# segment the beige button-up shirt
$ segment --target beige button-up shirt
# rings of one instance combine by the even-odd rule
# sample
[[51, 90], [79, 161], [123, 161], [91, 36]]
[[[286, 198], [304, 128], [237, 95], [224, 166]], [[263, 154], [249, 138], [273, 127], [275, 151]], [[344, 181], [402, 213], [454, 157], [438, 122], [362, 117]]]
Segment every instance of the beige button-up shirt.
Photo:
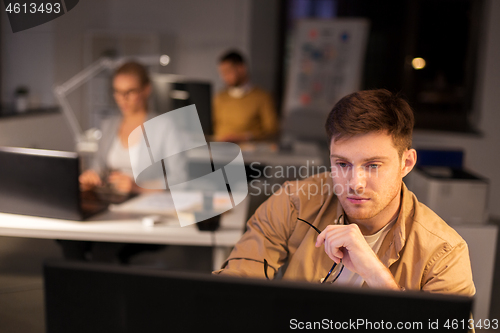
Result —
[[[277, 274], [284, 279], [300, 280], [318, 282], [326, 275], [333, 263], [322, 247], [316, 248], [315, 243], [318, 233], [305, 223], [296, 219], [301, 218], [322, 230], [339, 219], [344, 211], [332, 190], [333, 186], [329, 173], [324, 173], [299, 181], [288, 182], [257, 209], [247, 223], [247, 230], [232, 251], [220, 270], [213, 273], [252, 277], [264, 277], [264, 258], [269, 264], [268, 274], [270, 278]], [[403, 183], [401, 204], [399, 217], [384, 239], [377, 254], [382, 263], [389, 268], [398, 284], [408, 290], [422, 290], [431, 292], [450, 293], [472, 296], [475, 292], [467, 244], [456, 231], [446, 224], [438, 215], [418, 201], [416, 197]]]

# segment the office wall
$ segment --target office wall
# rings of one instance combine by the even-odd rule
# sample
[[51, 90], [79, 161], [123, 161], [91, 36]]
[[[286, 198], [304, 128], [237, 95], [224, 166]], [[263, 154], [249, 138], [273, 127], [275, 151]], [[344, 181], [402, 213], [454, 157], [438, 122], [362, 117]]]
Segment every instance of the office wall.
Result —
[[251, 80], [257, 85], [270, 92], [276, 97], [277, 82], [280, 78], [278, 76], [279, 70], [283, 63], [278, 60], [278, 52], [282, 42], [278, 40], [280, 27], [278, 26], [279, 22], [278, 20], [280, 7], [280, 0], [252, 0], [252, 7], [250, 19], [250, 29], [249, 52], [248, 56], [251, 76]]
[[12, 103], [15, 89], [19, 86], [27, 86], [30, 90], [31, 100], [34, 107], [54, 105], [55, 101], [51, 88], [54, 78], [53, 46], [54, 42], [54, 26], [53, 21], [31, 29], [13, 34], [7, 19], [6, 11], [2, 11], [0, 15], [2, 15], [2, 42], [3, 46], [1, 55], [2, 61], [1, 68], [2, 90], [1, 94], [3, 103], [8, 104]]
[[444, 133], [418, 132], [414, 135], [414, 147], [460, 148], [465, 150], [465, 166], [470, 169], [490, 179], [489, 207], [490, 217], [500, 220], [500, 174], [499, 170], [500, 162], [500, 54], [500, 1], [488, 0], [485, 4], [485, 14], [483, 34], [484, 38], [482, 42], [478, 64], [475, 112], [480, 116], [478, 125], [481, 135], [464, 135]]
[[[13, 34], [10, 28], [5, 12], [2, 13], [2, 101], [8, 101], [15, 87], [22, 83], [28, 83], [35, 95], [39, 96], [44, 105], [55, 105], [55, 100], [52, 91], [53, 86], [64, 82], [84, 68], [84, 39], [87, 31], [151, 32], [167, 38], [174, 49], [171, 66], [164, 69], [168, 72], [209, 80], [214, 83], [214, 92], [222, 87], [217, 71], [216, 62], [219, 55], [228, 48], [235, 47], [246, 53], [249, 52], [251, 0], [181, 0], [151, 0], [147, 1], [119, 0], [83, 0], [71, 11], [57, 19], [42, 26]], [[60, 133], [56, 133], [61, 126], [67, 126], [60, 114], [59, 117], [48, 117], [44, 123], [48, 128], [35, 131], [38, 135], [27, 141], [25, 135], [32, 127], [32, 121], [24, 118], [9, 122], [0, 120], [0, 144], [25, 145], [29, 142], [33, 146], [44, 148], [54, 148], [54, 142], [60, 142]], [[86, 100], [82, 90], [70, 94], [69, 100], [84, 128], [89, 118], [84, 113]], [[61, 141], [74, 142], [70, 132], [65, 129], [63, 133], [70, 134]], [[8, 131], [2, 131], [8, 122], [10, 127]], [[61, 142], [57, 147], [69, 147]], [[272, 72], [267, 76], [272, 78]]]
[[251, 7], [251, 1], [247, 0], [240, 1], [226, 0], [205, 1], [201, 0], [150, 0], [146, 2], [138, 1], [124, 0], [120, 1], [110, 1], [109, 29], [114, 30], [123, 30], [154, 31], [161, 33], [168, 33], [175, 38], [176, 57], [171, 60], [175, 63], [175, 73], [209, 80], [214, 83], [216, 90], [222, 86], [218, 77], [216, 63], [218, 56], [226, 49], [232, 47], [238, 48], [244, 52], [248, 52], [249, 46], [249, 18]]
[[[52, 60], [54, 63], [54, 85], [61, 85], [89, 65], [84, 62], [84, 39], [85, 33], [89, 30], [104, 30], [108, 29], [109, 6], [110, 7], [109, 1], [88, 0], [86, 1], [80, 1], [77, 6], [73, 10], [53, 21], [55, 26], [54, 33], [54, 56]], [[68, 95], [68, 99], [82, 127], [85, 129], [88, 124], [88, 117], [84, 114], [84, 110], [87, 110], [86, 97], [86, 85]]]
[[[13, 102], [14, 90], [20, 85], [26, 86], [30, 89], [31, 107], [39, 107], [52, 106], [56, 103], [52, 91], [55, 75], [54, 48], [55, 24], [51, 22], [31, 29], [13, 34], [8, 22], [6, 13], [2, 10], [2, 62], [1, 67], [2, 88], [1, 92], [3, 107], [10, 107]], [[44, 148], [60, 150], [73, 150], [74, 144], [72, 137], [66, 122], [61, 114], [52, 114], [48, 115], [0, 118], [0, 145]]]
[[55, 113], [54, 114], [36, 115], [25, 117], [11, 117], [0, 120], [0, 145], [10, 146], [49, 149], [67, 151], [74, 151], [74, 147], [75, 143], [69, 127], [65, 118], [61, 114]]

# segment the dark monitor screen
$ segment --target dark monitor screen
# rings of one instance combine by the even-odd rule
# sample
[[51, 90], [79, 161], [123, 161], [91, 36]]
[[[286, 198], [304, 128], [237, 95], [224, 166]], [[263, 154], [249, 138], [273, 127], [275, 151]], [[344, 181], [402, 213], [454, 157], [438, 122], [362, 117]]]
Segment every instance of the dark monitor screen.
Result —
[[220, 332], [279, 332], [309, 327], [358, 331], [389, 330], [410, 332], [430, 331], [430, 325], [439, 325], [438, 331], [446, 330], [445, 324], [458, 323], [458, 331], [467, 331], [467, 322], [472, 306], [472, 299], [467, 297], [413, 292], [383, 291], [364, 288], [343, 288], [339, 286], [287, 281], [271, 281], [198, 274], [177, 273], [120, 266], [107, 266], [95, 264], [58, 261], [45, 263], [44, 269], [47, 333], [73, 332], [205, 332], [213, 330]]

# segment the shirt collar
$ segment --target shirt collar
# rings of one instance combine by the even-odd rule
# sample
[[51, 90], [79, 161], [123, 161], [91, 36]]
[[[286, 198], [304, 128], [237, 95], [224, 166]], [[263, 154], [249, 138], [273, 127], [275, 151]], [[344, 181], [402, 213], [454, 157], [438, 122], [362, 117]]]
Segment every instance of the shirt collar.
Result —
[[252, 88], [253, 87], [250, 82], [248, 82], [244, 84], [245, 85], [234, 87], [230, 87], [227, 89], [228, 95], [234, 98], [241, 98], [248, 94]]
[[398, 260], [400, 256], [400, 252], [404, 247], [408, 233], [410, 229], [410, 225], [413, 220], [414, 208], [413, 197], [404, 183], [402, 183], [401, 196], [402, 196], [399, 216], [394, 225], [389, 231], [384, 240], [378, 252], [379, 259], [388, 267]]

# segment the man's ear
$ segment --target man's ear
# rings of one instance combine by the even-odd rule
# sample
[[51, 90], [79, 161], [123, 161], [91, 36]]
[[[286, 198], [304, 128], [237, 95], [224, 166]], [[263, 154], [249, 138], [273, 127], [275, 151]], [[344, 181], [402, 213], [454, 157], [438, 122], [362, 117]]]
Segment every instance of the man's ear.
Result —
[[244, 78], [246, 78], [248, 74], [248, 70], [246, 65], [244, 64], [238, 64], [237, 66], [237, 70], [240, 76]]
[[403, 151], [402, 162], [402, 176], [404, 177], [412, 170], [416, 163], [417, 159], [417, 154], [415, 149], [409, 149], [404, 152]]

